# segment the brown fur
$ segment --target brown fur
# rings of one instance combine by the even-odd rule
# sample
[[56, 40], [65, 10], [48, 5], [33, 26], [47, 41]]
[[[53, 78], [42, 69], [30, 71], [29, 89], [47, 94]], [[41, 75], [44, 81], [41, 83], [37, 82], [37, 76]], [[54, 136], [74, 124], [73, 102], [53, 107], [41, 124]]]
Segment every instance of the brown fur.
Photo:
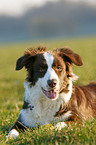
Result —
[[71, 120], [82, 119], [86, 119], [96, 117], [96, 84], [95, 82], [93, 83], [93, 82], [88, 85], [86, 86], [80, 86], [74, 85], [73, 93], [71, 98], [68, 104], [64, 106], [61, 106], [60, 110], [55, 114], [55, 116], [59, 115], [63, 115], [65, 113], [70, 110], [72, 111], [72, 116], [67, 120], [73, 121]]

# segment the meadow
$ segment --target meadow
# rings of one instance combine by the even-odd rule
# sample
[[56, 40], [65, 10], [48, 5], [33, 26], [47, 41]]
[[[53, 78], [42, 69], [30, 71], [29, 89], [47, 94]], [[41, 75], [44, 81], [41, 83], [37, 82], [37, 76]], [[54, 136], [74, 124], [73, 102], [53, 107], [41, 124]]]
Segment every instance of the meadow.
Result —
[[18, 58], [22, 55], [23, 55], [25, 49], [27, 48], [36, 46], [41, 45], [46, 46], [50, 49], [68, 46], [74, 50], [77, 53], [81, 55], [84, 65], [80, 67], [76, 66], [73, 66], [73, 72], [80, 77], [76, 83], [79, 85], [84, 85], [88, 84], [92, 80], [96, 81], [96, 37], [92, 37], [90, 38], [85, 38], [79, 39], [81, 38], [71, 39], [63, 39], [63, 38], [59, 40], [57, 39], [40, 41], [17, 43], [7, 44], [3, 45], [5, 44], [0, 45], [0, 145], [11, 145], [9, 144], [16, 145], [18, 144], [23, 145], [60, 145], [78, 145], [84, 144], [87, 145], [95, 145], [96, 143], [96, 120], [94, 119], [85, 121], [81, 123], [82, 122], [75, 122], [71, 123], [66, 127], [60, 131], [55, 131], [54, 129], [54, 125], [50, 124], [34, 128], [35, 129], [29, 129], [23, 133], [20, 133], [20, 136], [16, 139], [10, 140], [6, 140], [6, 136], [8, 133], [9, 128], [11, 127], [17, 118], [19, 114], [20, 109], [21, 109], [23, 104], [24, 88], [24, 82], [26, 75], [26, 71], [23, 69], [19, 71], [15, 71], [15, 65], [17, 58]]

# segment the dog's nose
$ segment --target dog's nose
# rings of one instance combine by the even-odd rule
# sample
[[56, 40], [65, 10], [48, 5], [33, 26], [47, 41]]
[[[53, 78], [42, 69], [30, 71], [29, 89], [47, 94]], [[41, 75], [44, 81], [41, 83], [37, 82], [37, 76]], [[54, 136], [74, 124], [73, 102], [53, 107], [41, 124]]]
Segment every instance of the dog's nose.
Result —
[[47, 82], [49, 86], [49, 87], [54, 88], [56, 86], [57, 82], [57, 80], [55, 79], [51, 79], [53, 80], [48, 80]]

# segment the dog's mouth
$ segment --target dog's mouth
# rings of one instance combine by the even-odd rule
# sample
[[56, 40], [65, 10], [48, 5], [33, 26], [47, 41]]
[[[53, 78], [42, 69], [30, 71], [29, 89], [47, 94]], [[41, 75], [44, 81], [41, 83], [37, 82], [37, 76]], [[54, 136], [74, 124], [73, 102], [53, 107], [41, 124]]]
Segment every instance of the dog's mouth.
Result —
[[59, 90], [54, 89], [50, 90], [46, 91], [48, 90], [45, 90], [42, 88], [43, 93], [47, 96], [47, 98], [51, 99], [55, 99], [59, 96], [58, 95]]

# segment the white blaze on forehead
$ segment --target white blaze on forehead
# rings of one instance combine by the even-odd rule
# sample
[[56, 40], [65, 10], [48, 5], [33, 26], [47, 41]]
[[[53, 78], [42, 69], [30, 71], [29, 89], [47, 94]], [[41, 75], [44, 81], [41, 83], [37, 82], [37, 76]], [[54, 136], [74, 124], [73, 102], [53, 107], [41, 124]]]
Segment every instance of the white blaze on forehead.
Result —
[[53, 55], [47, 52], [45, 52], [44, 55], [44, 57], [48, 66], [48, 67], [52, 67], [52, 66], [54, 59]]
[[[44, 84], [46, 84], [48, 80], [55, 79], [57, 80], [57, 83], [56, 88], [59, 89], [59, 79], [57, 74], [53, 68], [52, 67], [52, 66], [54, 62], [54, 56], [51, 54], [47, 52], [46, 51], [43, 55], [46, 61], [48, 68], [46, 74], [45, 73], [44, 79], [46, 83]], [[43, 88], [44, 88], [44, 87], [43, 86]]]

